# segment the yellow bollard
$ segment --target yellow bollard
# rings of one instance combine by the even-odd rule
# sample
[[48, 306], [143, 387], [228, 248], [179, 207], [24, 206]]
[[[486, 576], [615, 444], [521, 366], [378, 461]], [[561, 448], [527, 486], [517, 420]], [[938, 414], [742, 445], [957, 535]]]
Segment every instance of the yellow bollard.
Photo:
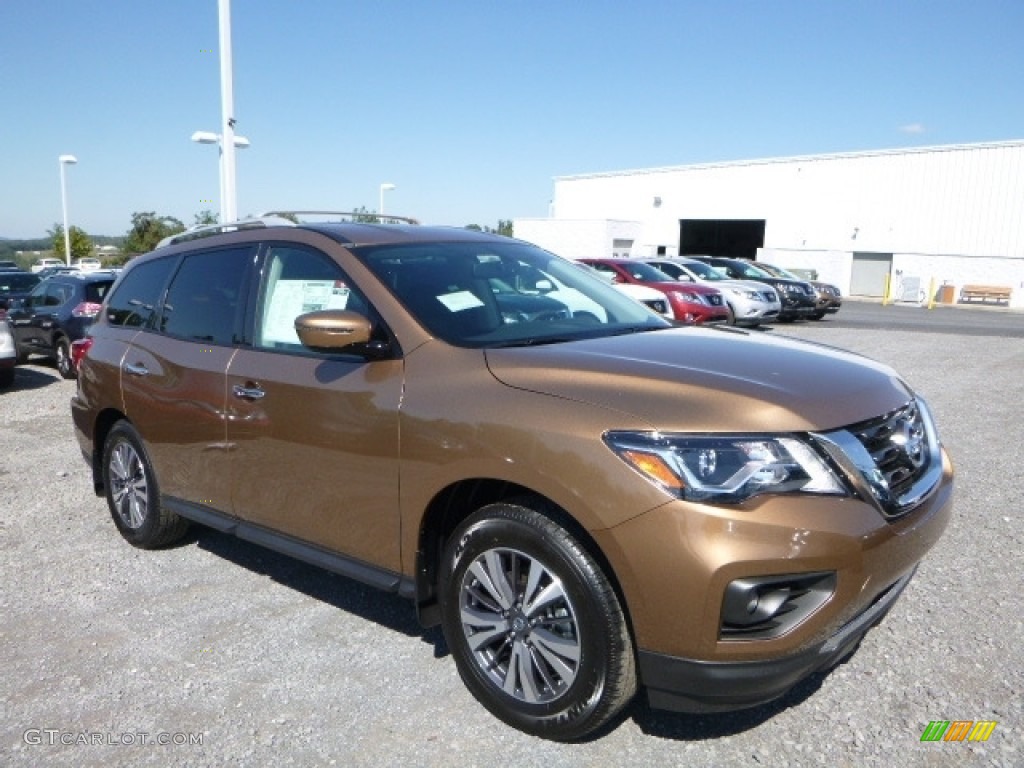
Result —
[[928, 303], [926, 308], [930, 310], [934, 308], [935, 304], [936, 281], [934, 277], [932, 277], [929, 284], [929, 298]]
[[891, 274], [886, 274], [883, 287], [882, 306], [884, 306], [888, 304], [890, 300]]

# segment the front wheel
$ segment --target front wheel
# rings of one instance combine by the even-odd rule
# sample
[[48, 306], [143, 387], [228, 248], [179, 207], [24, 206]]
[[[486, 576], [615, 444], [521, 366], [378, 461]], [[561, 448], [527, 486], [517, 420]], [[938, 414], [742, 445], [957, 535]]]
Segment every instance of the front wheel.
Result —
[[615, 591], [598, 564], [571, 534], [544, 514], [528, 507], [501, 503], [480, 508], [457, 529], [446, 546], [441, 581], [442, 619], [446, 639], [465, 685], [486, 708], [508, 724], [532, 735], [562, 741], [584, 738], [622, 710], [636, 692], [636, 672], [633, 646], [625, 617]]
[[182, 538], [188, 527], [188, 521], [162, 507], [156, 477], [140, 436], [128, 421], [119, 421], [111, 430], [104, 445], [102, 464], [103, 478], [108, 506], [117, 529], [128, 542], [137, 547], [147, 549], [169, 545]]

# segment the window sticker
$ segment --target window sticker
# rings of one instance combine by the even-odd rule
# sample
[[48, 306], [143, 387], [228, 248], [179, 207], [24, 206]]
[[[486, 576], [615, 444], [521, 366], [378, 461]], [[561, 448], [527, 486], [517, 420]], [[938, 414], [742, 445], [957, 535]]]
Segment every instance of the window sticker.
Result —
[[300, 344], [299, 338], [294, 328], [294, 321], [297, 316], [309, 312], [324, 310], [344, 310], [348, 304], [349, 288], [341, 281], [319, 280], [279, 280], [273, 285], [271, 299], [264, 316], [262, 343], [277, 343]]
[[440, 295], [436, 297], [449, 311], [453, 313], [484, 306], [484, 303], [474, 294], [466, 289], [448, 294]]

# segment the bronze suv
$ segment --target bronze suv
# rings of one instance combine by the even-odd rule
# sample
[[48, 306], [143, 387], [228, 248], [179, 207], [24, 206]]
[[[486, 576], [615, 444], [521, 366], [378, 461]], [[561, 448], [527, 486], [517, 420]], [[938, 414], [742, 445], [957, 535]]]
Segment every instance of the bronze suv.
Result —
[[574, 264], [522, 241], [467, 230], [399, 224], [306, 223], [266, 218], [186, 233], [130, 263], [108, 295], [91, 333], [72, 404], [74, 427], [98, 494], [105, 494], [115, 526], [129, 543], [145, 549], [173, 545], [194, 522], [408, 597], [425, 627], [441, 624], [459, 672], [474, 696], [496, 716], [525, 732], [556, 740], [580, 740], [617, 715], [642, 686], [653, 708], [710, 712], [755, 706], [781, 696], [803, 677], [836, 664], [890, 608], [951, 518], [953, 472], [926, 403], [891, 369], [850, 353], [732, 329], [678, 328]]

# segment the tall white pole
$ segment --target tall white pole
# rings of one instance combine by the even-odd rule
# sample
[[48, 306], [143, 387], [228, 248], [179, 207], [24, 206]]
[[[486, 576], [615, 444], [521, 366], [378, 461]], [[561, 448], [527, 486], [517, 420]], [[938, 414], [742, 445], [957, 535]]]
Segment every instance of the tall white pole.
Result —
[[73, 164], [77, 163], [77, 159], [73, 156], [69, 155], [60, 155], [59, 160], [60, 177], [61, 183], [62, 211], [65, 247], [66, 265], [71, 266], [71, 260], [70, 237], [68, 223], [67, 202], [65, 172], [65, 166], [68, 164]]
[[221, 224], [238, 220], [237, 209], [235, 161], [235, 141], [233, 109], [233, 91], [230, 0], [218, 0], [222, 110], [222, 126], [220, 143], [222, 187], [221, 212]]

